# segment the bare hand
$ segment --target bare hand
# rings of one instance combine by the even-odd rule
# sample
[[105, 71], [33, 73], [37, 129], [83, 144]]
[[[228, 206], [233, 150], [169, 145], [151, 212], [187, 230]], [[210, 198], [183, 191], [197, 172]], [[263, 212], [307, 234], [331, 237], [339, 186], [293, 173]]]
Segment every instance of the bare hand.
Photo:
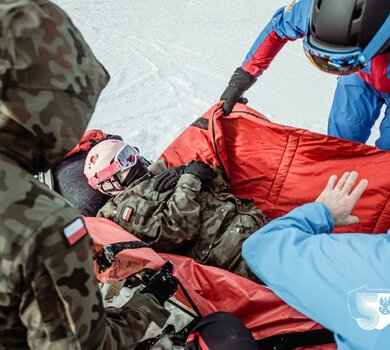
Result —
[[325, 188], [316, 200], [316, 202], [322, 203], [328, 207], [334, 219], [335, 227], [340, 226], [344, 226], [357, 223], [359, 222], [359, 218], [350, 214], [353, 209], [368, 185], [368, 181], [365, 179], [361, 180], [352, 192], [351, 191], [358, 177], [358, 173], [354, 171], [350, 172], [345, 172], [336, 185], [337, 178], [336, 174], [331, 176]]

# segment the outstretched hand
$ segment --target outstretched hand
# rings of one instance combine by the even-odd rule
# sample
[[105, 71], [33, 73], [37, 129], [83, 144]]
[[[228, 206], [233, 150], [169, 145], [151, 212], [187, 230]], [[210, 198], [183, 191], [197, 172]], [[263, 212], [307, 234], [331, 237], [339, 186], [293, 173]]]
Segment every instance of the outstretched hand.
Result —
[[335, 227], [340, 226], [344, 226], [357, 223], [359, 222], [359, 218], [350, 214], [353, 209], [368, 185], [368, 181], [364, 179], [360, 181], [353, 191], [352, 190], [358, 177], [358, 173], [354, 171], [344, 173], [338, 182], [336, 174], [331, 176], [325, 188], [316, 200], [316, 201], [321, 203], [328, 207], [334, 219], [334, 223]]

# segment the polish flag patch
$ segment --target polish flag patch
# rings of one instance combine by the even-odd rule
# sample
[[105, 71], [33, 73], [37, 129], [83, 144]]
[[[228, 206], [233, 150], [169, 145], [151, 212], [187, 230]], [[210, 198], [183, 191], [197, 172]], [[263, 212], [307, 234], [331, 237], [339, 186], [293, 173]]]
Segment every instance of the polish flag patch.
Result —
[[128, 222], [129, 222], [130, 218], [132, 214], [133, 210], [131, 207], [126, 207], [123, 212], [121, 218], [122, 216], [122, 219]]
[[78, 218], [70, 224], [69, 225], [65, 227], [63, 232], [65, 237], [67, 241], [70, 245], [74, 245], [76, 243], [87, 234], [87, 230], [82, 219]]

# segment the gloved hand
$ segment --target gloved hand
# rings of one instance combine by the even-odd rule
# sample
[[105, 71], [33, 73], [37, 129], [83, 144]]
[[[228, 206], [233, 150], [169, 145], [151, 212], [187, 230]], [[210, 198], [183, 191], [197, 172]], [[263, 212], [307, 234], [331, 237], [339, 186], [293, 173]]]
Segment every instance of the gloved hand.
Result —
[[153, 189], [158, 192], [164, 192], [174, 187], [177, 183], [180, 177], [184, 172], [185, 167], [186, 168], [185, 164], [180, 166], [167, 169], [162, 172], [157, 176], [153, 185]]
[[211, 166], [201, 161], [191, 161], [186, 167], [184, 171], [185, 174], [191, 174], [199, 178], [203, 185], [208, 183], [212, 180], [217, 177], [217, 173], [215, 172]]
[[155, 296], [161, 305], [164, 305], [165, 301], [175, 293], [177, 289], [179, 281], [176, 277], [172, 275], [173, 267], [172, 262], [168, 261], [151, 277], [149, 281], [144, 288], [140, 293], [149, 293]]
[[225, 101], [222, 108], [225, 115], [230, 114], [234, 106], [238, 101], [245, 104], [249, 101], [246, 98], [242, 97], [243, 93], [251, 87], [256, 81], [256, 79], [243, 69], [240, 67], [235, 70], [235, 71], [230, 80], [228, 86], [223, 93], [219, 99]]

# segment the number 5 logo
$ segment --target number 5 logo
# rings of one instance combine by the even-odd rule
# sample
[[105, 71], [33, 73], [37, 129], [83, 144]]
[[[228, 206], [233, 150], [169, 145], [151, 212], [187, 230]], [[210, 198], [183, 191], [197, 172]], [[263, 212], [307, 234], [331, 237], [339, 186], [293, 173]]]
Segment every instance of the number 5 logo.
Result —
[[368, 289], [367, 286], [363, 286], [348, 293], [348, 305], [350, 314], [356, 321], [359, 326], [360, 327], [365, 330], [382, 329], [390, 323], [390, 317], [387, 317], [387, 314], [383, 312], [384, 308], [390, 300], [390, 290], [384, 289]]

